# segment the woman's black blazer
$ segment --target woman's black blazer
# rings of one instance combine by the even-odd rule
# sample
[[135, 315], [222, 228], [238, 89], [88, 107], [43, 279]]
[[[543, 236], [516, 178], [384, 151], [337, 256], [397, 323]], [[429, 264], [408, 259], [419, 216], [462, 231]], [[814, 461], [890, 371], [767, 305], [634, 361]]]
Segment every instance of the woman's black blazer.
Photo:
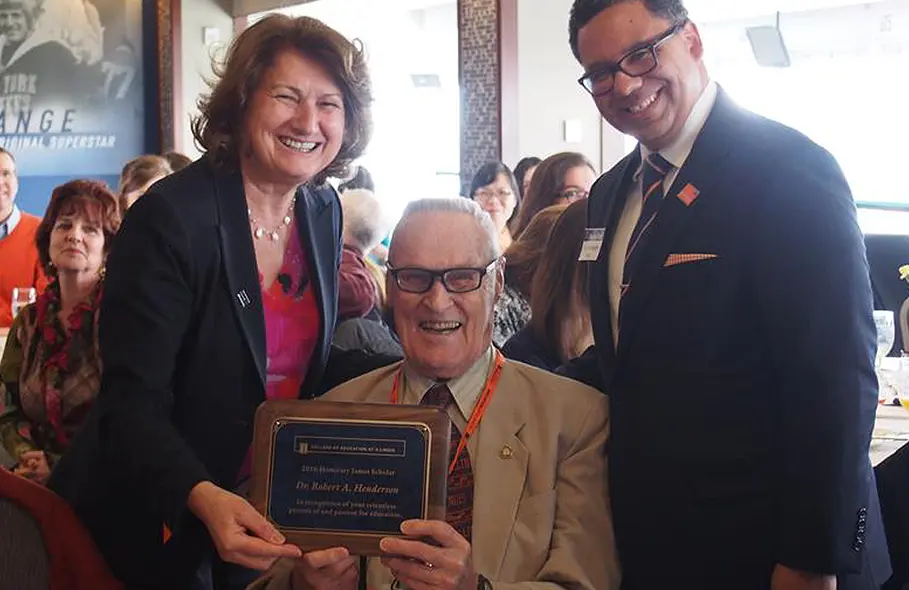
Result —
[[[199, 481], [208, 480], [231, 490], [251, 442], [254, 412], [264, 398], [266, 371], [266, 340], [259, 278], [241, 175], [203, 159], [159, 182], [130, 209], [109, 257], [100, 318], [100, 343], [104, 371], [100, 393], [85, 432], [57, 467], [50, 485], [70, 502], [88, 526], [113, 569], [131, 587], [179, 587], [212, 548], [204, 527], [186, 509], [187, 494]], [[336, 317], [342, 214], [335, 190], [326, 185], [299, 188], [295, 209], [297, 225], [306, 252], [321, 317], [318, 341], [299, 397], [311, 397], [325, 369]], [[163, 543], [165, 524], [173, 537]]]

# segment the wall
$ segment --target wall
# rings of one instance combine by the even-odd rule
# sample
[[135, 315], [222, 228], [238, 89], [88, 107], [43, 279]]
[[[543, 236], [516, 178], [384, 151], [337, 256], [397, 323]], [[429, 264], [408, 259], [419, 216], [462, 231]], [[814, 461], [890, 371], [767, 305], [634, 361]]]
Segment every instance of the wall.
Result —
[[[190, 117], [197, 113], [196, 104], [199, 95], [207, 92], [208, 88], [204, 79], [212, 77], [211, 60], [212, 56], [221, 56], [233, 35], [232, 0], [182, 0], [181, 27], [181, 39], [182, 67], [180, 96], [175, 106], [175, 115], [181, 118], [175, 127], [179, 130], [175, 148], [195, 159], [199, 154], [193, 141], [189, 126]], [[203, 40], [203, 27], [217, 28], [220, 41], [212, 46], [206, 46]]]
[[[234, 16], [246, 16], [267, 11], [285, 9], [316, 0], [232, 0], [232, 7]], [[379, 2], [382, 0], [375, 0]]]
[[843, 170], [859, 208], [859, 224], [866, 233], [905, 233], [909, 232], [908, 214], [885, 210], [863, 209], [864, 205], [909, 207], [909, 193], [901, 183], [895, 183], [881, 171], [901, 169], [905, 164], [905, 139], [909, 134], [909, 118], [901, 115], [909, 89], [909, 79], [901, 73], [909, 71], [909, 4], [904, 0], [888, 0], [878, 2], [781, 13], [780, 26], [792, 63], [788, 68], [757, 67], [744, 27], [773, 24], [775, 19], [770, 15], [724, 21], [708, 21], [700, 26], [708, 70], [738, 104], [798, 130], [831, 152]]
[[[518, 157], [533, 155], [544, 157], [560, 151], [575, 151], [583, 153], [598, 167], [608, 168], [624, 155], [623, 136], [606, 125], [601, 126], [601, 118], [591, 98], [576, 81], [582, 72], [568, 45], [568, 17], [572, 0], [518, 0], [518, 125]], [[564, 135], [565, 120], [579, 121], [581, 130], [580, 142], [566, 142]], [[512, 166], [517, 162], [509, 161]]]

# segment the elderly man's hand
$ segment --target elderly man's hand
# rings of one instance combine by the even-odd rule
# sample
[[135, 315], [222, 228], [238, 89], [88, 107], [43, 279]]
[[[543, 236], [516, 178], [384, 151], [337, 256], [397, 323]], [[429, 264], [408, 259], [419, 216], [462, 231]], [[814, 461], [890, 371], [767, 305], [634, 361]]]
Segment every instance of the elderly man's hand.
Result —
[[[382, 558], [382, 563], [389, 568], [395, 577], [413, 590], [476, 590], [478, 581], [474, 567], [470, 543], [449, 525], [441, 521], [413, 520], [404, 522], [401, 527], [402, 533], [411, 539], [395, 538], [386, 538], [381, 541], [380, 548], [387, 555]], [[430, 538], [440, 545], [438, 547], [413, 539]]]
[[356, 558], [351, 556], [346, 548], [338, 547], [304, 554], [295, 564], [292, 574], [292, 590], [356, 590], [358, 579], [358, 572]]

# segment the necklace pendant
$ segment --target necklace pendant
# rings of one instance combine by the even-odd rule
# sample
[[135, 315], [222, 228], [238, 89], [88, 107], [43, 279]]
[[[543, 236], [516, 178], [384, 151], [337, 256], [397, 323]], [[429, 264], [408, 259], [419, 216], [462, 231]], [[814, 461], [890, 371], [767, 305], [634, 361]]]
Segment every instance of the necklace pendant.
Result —
[[256, 228], [254, 232], [254, 236], [256, 239], [260, 239], [264, 236], [265, 232], [262, 228]]
[[289, 226], [290, 225], [292, 220], [290, 216], [288, 215], [284, 217], [283, 222], [283, 223], [285, 226]]
[[278, 241], [280, 236], [279, 235], [278, 231], [274, 230], [276, 231], [272, 231], [270, 235], [270, 239], [273, 241]]

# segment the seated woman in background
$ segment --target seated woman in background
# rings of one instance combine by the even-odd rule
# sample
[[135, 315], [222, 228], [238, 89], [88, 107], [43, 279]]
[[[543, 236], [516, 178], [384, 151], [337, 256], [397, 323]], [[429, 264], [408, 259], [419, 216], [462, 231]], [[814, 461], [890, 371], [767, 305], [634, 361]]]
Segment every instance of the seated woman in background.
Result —
[[156, 182], [172, 173], [173, 169], [166, 157], [155, 155], [142, 155], [130, 161], [123, 167], [120, 178], [118, 193], [121, 215], [125, 215], [126, 211]]
[[511, 229], [513, 237], [517, 238], [526, 228], [530, 221], [540, 210], [555, 204], [569, 204], [580, 199], [586, 199], [591, 188], [597, 177], [593, 166], [587, 158], [580, 153], [570, 152], [563, 152], [548, 157], [536, 167], [523, 202]]
[[493, 341], [496, 346], [501, 348], [509, 339], [529, 322], [531, 315], [530, 300], [533, 276], [547, 243], [553, 226], [567, 205], [555, 205], [544, 209], [535, 216], [520, 237], [504, 253], [506, 263], [505, 272], [505, 284], [501, 295], [495, 306]]
[[369, 371], [399, 361], [403, 355], [400, 345], [384, 321], [384, 272], [366, 257], [390, 231], [390, 224], [380, 203], [368, 189], [349, 189], [341, 194], [340, 199], [343, 216], [342, 243], [342, 259], [339, 271], [338, 322], [332, 340], [333, 361], [328, 364], [320, 386], [325, 391]]
[[499, 242], [503, 252], [512, 244], [512, 234], [509, 225], [517, 214], [520, 203], [520, 194], [517, 182], [510, 169], [504, 164], [500, 162], [488, 162], [477, 171], [472, 180], [470, 188], [470, 198], [476, 202], [480, 207], [490, 215], [499, 234]]
[[532, 178], [537, 166], [541, 163], [541, 159], [534, 156], [529, 156], [521, 159], [514, 168], [514, 174], [519, 190], [521, 199], [526, 197]]
[[100, 182], [75, 179], [56, 188], [36, 236], [39, 258], [51, 282], [35, 303], [24, 308], [17, 316], [11, 328], [0, 365], [0, 398], [3, 402], [0, 418], [0, 439], [10, 455], [19, 461], [15, 473], [41, 483], [46, 481], [55, 462], [66, 449], [87, 415], [100, 386], [101, 362], [98, 347], [97, 323], [104, 264], [114, 236], [119, 228], [120, 216], [116, 197]]
[[367, 266], [367, 255], [379, 244], [390, 229], [390, 223], [385, 216], [381, 205], [372, 192], [366, 189], [350, 189], [341, 194], [340, 199], [343, 216], [342, 245], [342, 258], [339, 270], [338, 313], [338, 321], [366, 316], [373, 313], [375, 319], [380, 319], [382, 313], [376, 309], [379, 296], [379, 289], [373, 275]]
[[587, 218], [587, 206], [585, 202], [576, 202], [566, 208], [553, 226], [547, 247], [543, 252], [533, 279], [531, 298], [532, 317], [529, 323], [505, 344], [503, 351], [508, 358], [551, 371], [573, 358], [580, 356], [593, 342], [593, 337], [587, 288], [588, 263], [578, 261], [584, 237]]

